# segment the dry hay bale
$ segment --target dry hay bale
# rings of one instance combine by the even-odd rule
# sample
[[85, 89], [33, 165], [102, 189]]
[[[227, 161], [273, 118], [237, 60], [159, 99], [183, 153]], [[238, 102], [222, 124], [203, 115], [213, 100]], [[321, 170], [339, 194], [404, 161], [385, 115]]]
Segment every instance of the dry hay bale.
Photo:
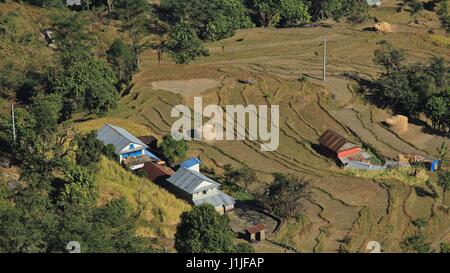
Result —
[[410, 162], [410, 158], [406, 155], [399, 154], [398, 157], [398, 161], [401, 163], [407, 163], [409, 164]]
[[395, 115], [385, 120], [385, 122], [392, 131], [398, 134], [400, 134], [404, 133], [408, 131], [408, 119], [406, 116], [400, 115]]
[[238, 81], [241, 83], [246, 84], [253, 85], [257, 83], [256, 79], [252, 77], [247, 77], [245, 78], [240, 78]]
[[384, 32], [392, 32], [392, 27], [389, 23], [385, 22], [379, 22], [381, 23], [376, 23], [374, 26], [374, 27], [377, 31]]
[[194, 134], [194, 138], [197, 139], [203, 139], [207, 141], [212, 141], [216, 139], [216, 127], [210, 124], [206, 124], [204, 125], [199, 127], [195, 129]]

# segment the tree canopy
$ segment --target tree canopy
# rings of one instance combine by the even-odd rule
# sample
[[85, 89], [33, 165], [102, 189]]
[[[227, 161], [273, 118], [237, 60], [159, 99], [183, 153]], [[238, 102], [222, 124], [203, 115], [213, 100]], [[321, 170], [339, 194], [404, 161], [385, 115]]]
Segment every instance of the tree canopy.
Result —
[[175, 239], [175, 246], [178, 252], [185, 253], [226, 253], [233, 252], [235, 249], [232, 240], [232, 232], [229, 226], [229, 218], [225, 215], [220, 215], [210, 204], [204, 204], [199, 206], [194, 207], [192, 211], [183, 213], [181, 217], [181, 221], [177, 228]]

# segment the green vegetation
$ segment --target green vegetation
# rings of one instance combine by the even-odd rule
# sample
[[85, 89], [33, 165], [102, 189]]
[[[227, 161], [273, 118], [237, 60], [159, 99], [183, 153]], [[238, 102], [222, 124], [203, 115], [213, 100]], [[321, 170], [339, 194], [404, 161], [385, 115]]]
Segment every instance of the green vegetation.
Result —
[[257, 178], [256, 176], [256, 172], [252, 169], [246, 166], [243, 167], [238, 169], [233, 169], [231, 165], [228, 164], [224, 166], [224, 176], [228, 183], [240, 185], [244, 186], [243, 187], [245, 192], [249, 192], [248, 191], [249, 186], [256, 182]]
[[201, 41], [197, 36], [194, 30], [190, 28], [187, 24], [183, 23], [179, 23], [172, 27], [171, 29], [168, 40], [166, 41], [165, 46], [170, 53], [175, 62], [179, 64], [187, 64], [191, 62], [197, 58], [201, 56], [208, 56], [208, 51], [204, 47]]
[[182, 139], [181, 140], [177, 140], [173, 139], [171, 135], [166, 135], [163, 139], [159, 146], [159, 148], [163, 154], [165, 159], [170, 163], [174, 163], [176, 160], [184, 158], [188, 147], [186, 141]]
[[114, 199], [101, 206], [97, 206], [98, 193], [96, 176], [91, 169], [75, 165], [69, 154], [75, 153], [75, 157], [83, 158], [77, 155], [77, 150], [66, 129], [57, 122], [59, 118], [59, 109], [53, 102], [48, 100], [51, 95], [46, 97], [37, 97], [29, 107], [18, 110], [19, 123], [16, 142], [9, 135], [7, 122], [2, 121], [1, 136], [3, 142], [10, 143], [11, 154], [16, 156], [22, 170], [20, 187], [0, 196], [0, 252], [63, 252], [67, 243], [71, 241], [78, 241], [81, 245], [84, 252], [147, 252], [152, 250], [144, 238], [136, 235], [136, 219], [127, 209], [127, 201]]
[[310, 195], [310, 185], [308, 181], [304, 179], [290, 175], [286, 175], [277, 173], [272, 184], [268, 188], [264, 197], [262, 197], [262, 202], [267, 209], [284, 218], [284, 219], [295, 218], [299, 215], [299, 202]]
[[405, 252], [412, 253], [430, 253], [432, 250], [430, 244], [424, 234], [416, 234], [416, 235], [412, 235], [405, 238], [400, 244], [402, 248]]
[[111, 65], [115, 71], [116, 77], [119, 81], [119, 82], [126, 83], [130, 81], [133, 75], [136, 70], [136, 65], [135, 58], [134, 54], [132, 50], [123, 40], [119, 39], [115, 39], [113, 43], [107, 53], [108, 55], [108, 60]]
[[177, 228], [177, 232], [175, 236], [175, 246], [178, 252], [187, 253], [227, 253], [235, 251], [235, 247], [232, 242], [233, 234], [231, 229], [229, 226], [229, 218], [225, 215], [221, 215], [215, 210], [213, 206], [202, 204], [204, 205], [197, 206], [190, 212], [183, 213], [181, 217], [181, 221]]
[[248, 15], [248, 11], [241, 0], [183, 0], [162, 0], [160, 8], [162, 17], [175, 25], [182, 23], [188, 28], [193, 30], [202, 40], [218, 40], [232, 36], [236, 30], [244, 28], [252, 27], [253, 25]]
[[98, 59], [84, 48], [78, 47], [64, 53], [60, 59], [61, 68], [51, 71], [49, 75], [49, 84], [51, 93], [58, 94], [63, 98], [63, 103], [62, 114], [64, 118], [69, 118], [74, 114], [84, 111], [90, 113], [105, 115], [108, 110], [115, 107], [118, 99], [118, 93], [114, 85], [118, 82], [111, 67], [104, 61]]
[[398, 112], [413, 117], [417, 117], [423, 112], [432, 122], [434, 128], [445, 132], [450, 129], [450, 113], [448, 105], [450, 104], [450, 78], [449, 69], [443, 58], [432, 57], [427, 65], [417, 63], [409, 65], [405, 64], [405, 52], [395, 48], [385, 40], [379, 43], [382, 48], [375, 50], [375, 55], [374, 62], [385, 70], [377, 81], [378, 87], [375, 92], [374, 100], [379, 104], [383, 106], [389, 106]]
[[448, 0], [443, 0], [439, 5], [437, 11], [437, 13], [441, 22], [442, 27], [444, 28], [447, 33], [450, 33], [450, 1]]

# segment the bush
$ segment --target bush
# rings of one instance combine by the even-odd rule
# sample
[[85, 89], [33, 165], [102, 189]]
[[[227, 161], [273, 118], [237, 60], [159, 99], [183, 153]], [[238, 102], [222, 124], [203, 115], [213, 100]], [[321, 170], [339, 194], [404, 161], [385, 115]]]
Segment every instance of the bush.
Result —
[[131, 47], [126, 44], [119, 38], [115, 39], [113, 43], [107, 52], [108, 60], [112, 67], [115, 72], [117, 78], [120, 82], [125, 83], [130, 81], [133, 75], [136, 70], [135, 57]]
[[199, 57], [208, 55], [208, 51], [203, 45], [201, 41], [198, 37], [194, 30], [187, 25], [188, 24], [180, 23], [173, 26], [169, 34], [169, 37], [165, 44], [175, 62], [179, 64], [187, 64], [191, 62]]

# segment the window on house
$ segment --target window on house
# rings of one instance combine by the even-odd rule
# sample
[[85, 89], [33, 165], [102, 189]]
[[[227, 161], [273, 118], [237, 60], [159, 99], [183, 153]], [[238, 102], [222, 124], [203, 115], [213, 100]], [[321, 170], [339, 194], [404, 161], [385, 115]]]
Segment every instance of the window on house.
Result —
[[207, 192], [207, 190], [205, 190], [204, 189], [203, 194], [206, 194]]

